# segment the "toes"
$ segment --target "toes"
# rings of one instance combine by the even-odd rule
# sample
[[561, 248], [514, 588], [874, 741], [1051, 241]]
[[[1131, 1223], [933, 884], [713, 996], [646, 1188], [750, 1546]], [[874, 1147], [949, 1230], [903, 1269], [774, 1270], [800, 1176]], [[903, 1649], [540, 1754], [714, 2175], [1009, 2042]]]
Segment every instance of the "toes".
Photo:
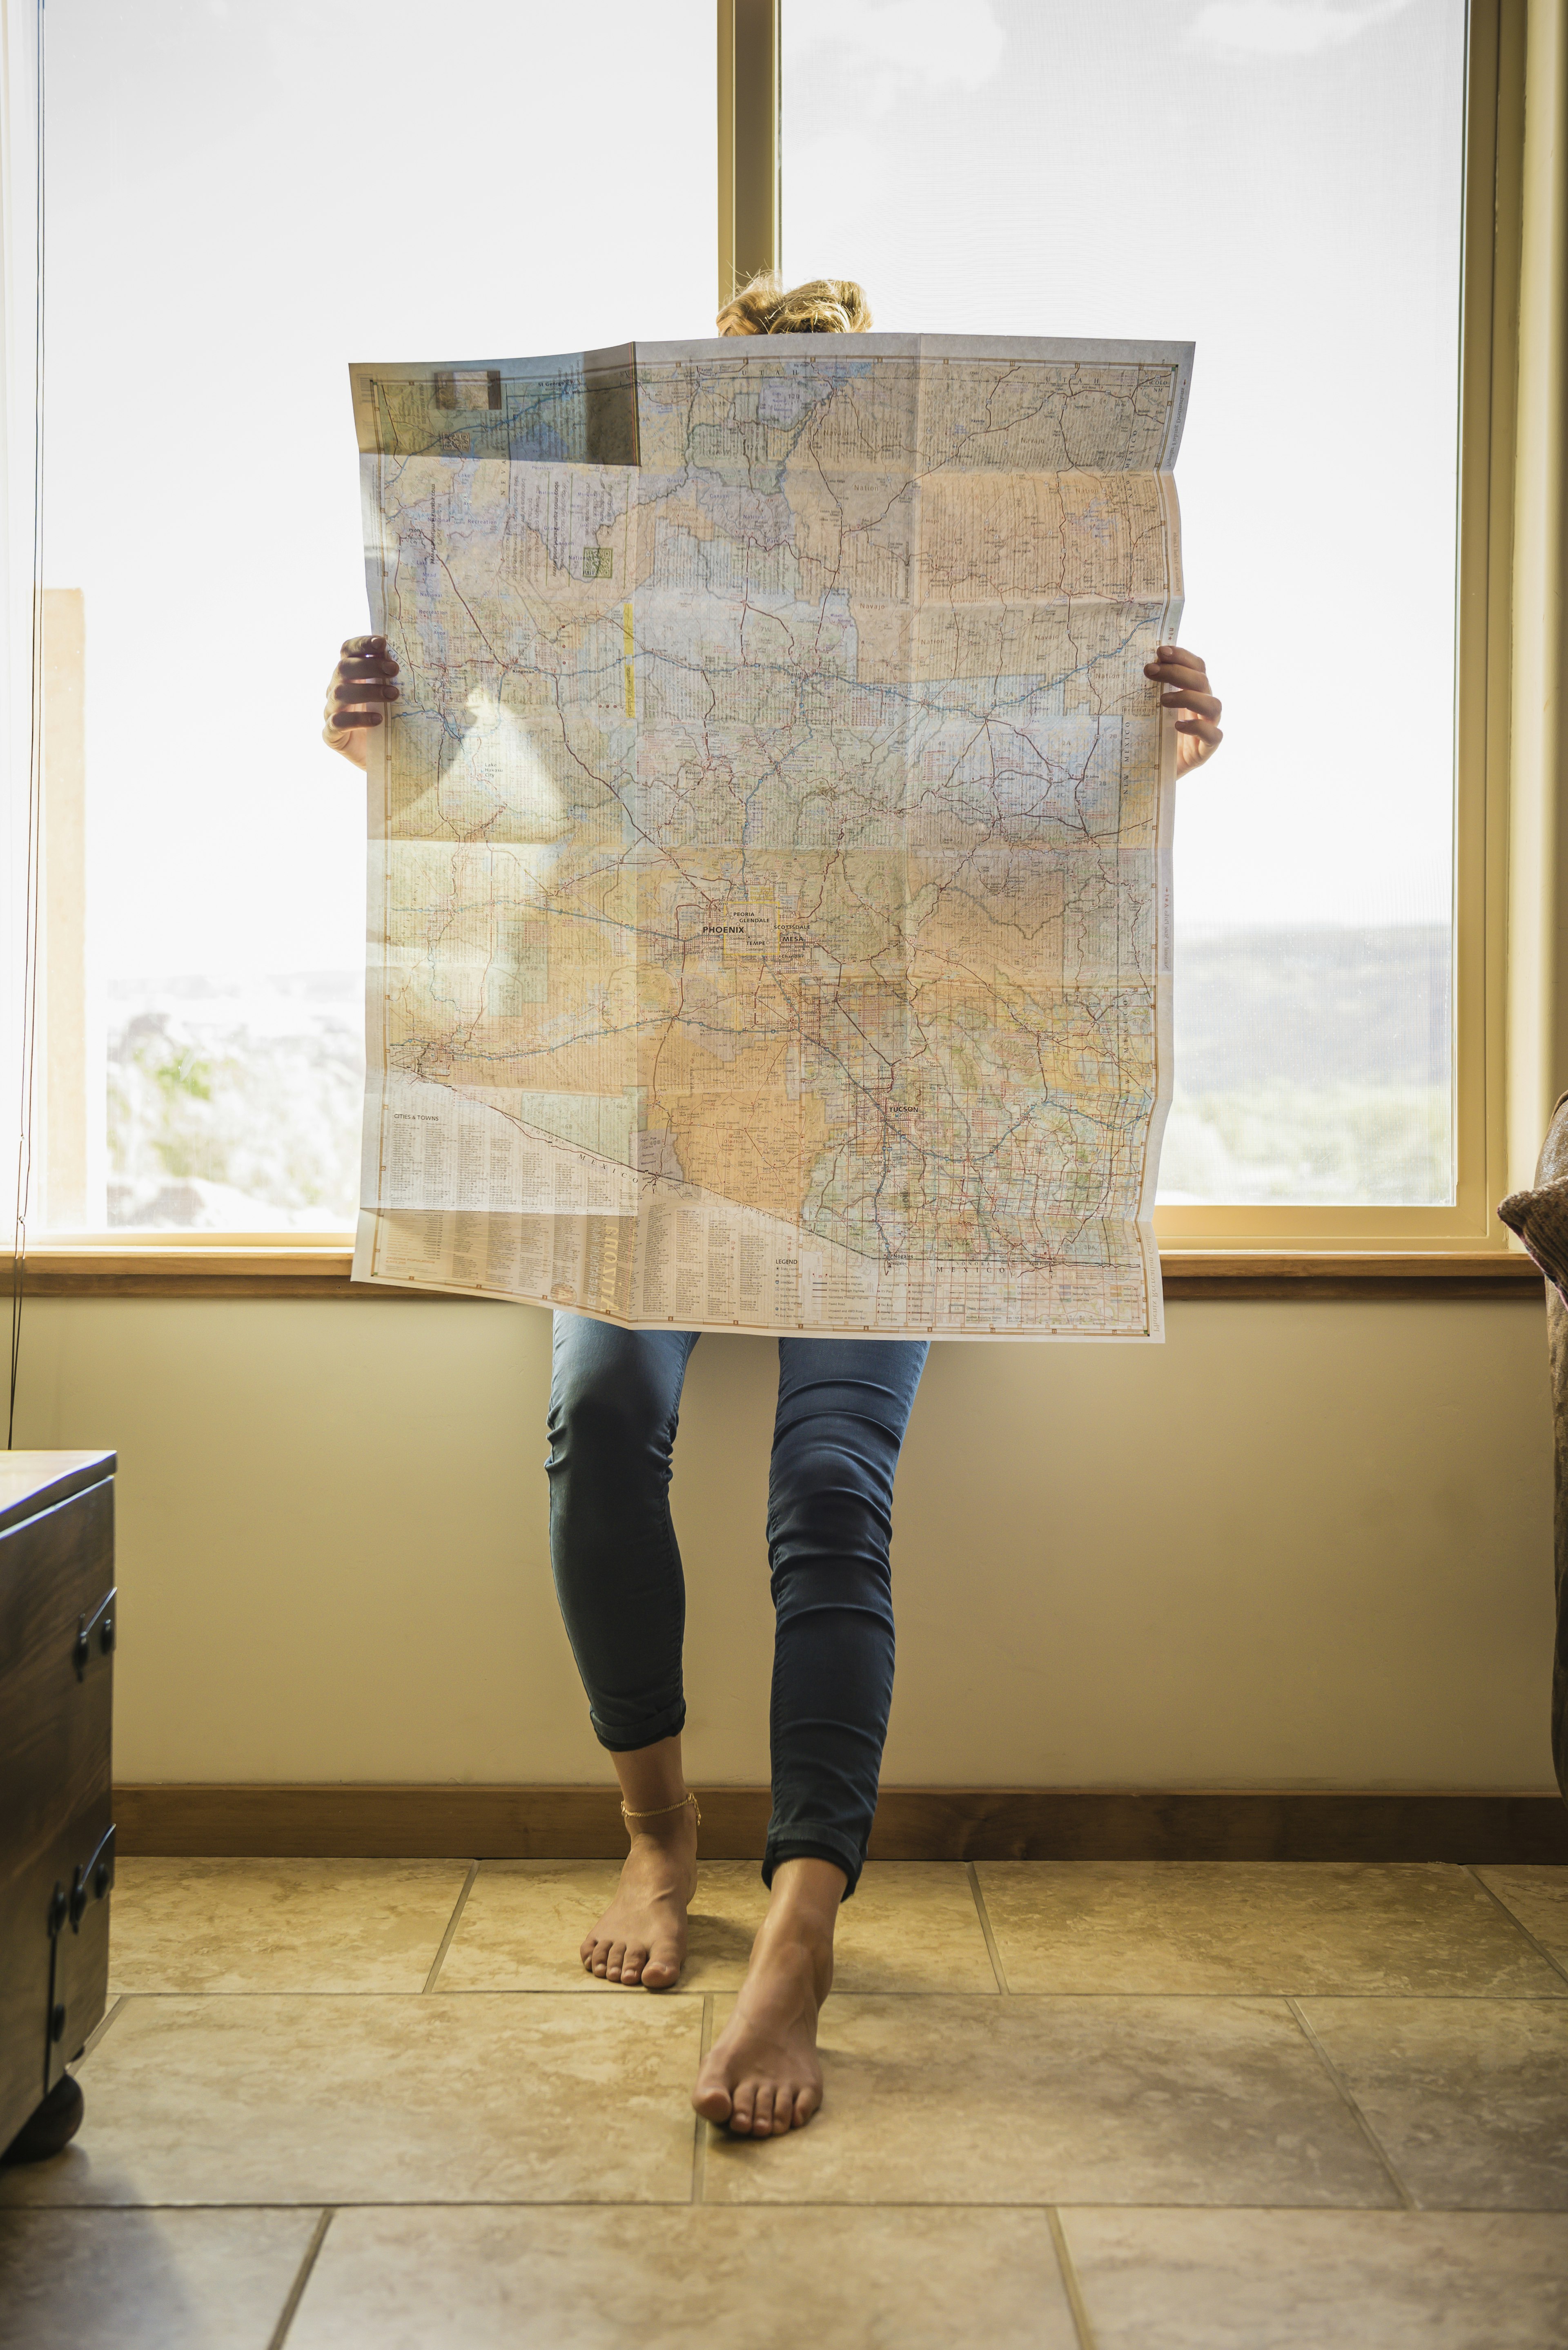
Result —
[[628, 1943], [626, 1948], [621, 1966], [620, 1978], [624, 1984], [634, 1984], [640, 1980], [649, 1962], [649, 1953], [645, 1947]]
[[702, 2117], [719, 2126], [730, 2120], [732, 2113], [732, 2099], [727, 2087], [720, 2081], [700, 2081], [692, 2095], [692, 2106]]
[[807, 2123], [821, 2103], [820, 2087], [795, 2088], [753, 2078], [742, 2080], [728, 2091], [720, 2078], [701, 2077], [691, 2098], [694, 2108], [715, 2125], [727, 2122], [732, 2136], [763, 2138], [784, 2136]]
[[679, 1977], [680, 1961], [677, 1954], [666, 1952], [655, 1952], [649, 1954], [644, 1962], [641, 1970], [641, 1980], [645, 1987], [651, 1989], [664, 1989], [674, 1983]]

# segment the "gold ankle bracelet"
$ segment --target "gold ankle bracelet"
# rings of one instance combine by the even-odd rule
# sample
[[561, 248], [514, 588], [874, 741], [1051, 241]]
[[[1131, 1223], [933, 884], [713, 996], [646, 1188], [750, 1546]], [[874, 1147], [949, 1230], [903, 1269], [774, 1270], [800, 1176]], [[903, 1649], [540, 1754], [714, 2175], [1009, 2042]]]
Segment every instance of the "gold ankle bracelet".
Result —
[[623, 1821], [629, 1825], [634, 1821], [659, 1816], [666, 1816], [690, 1805], [695, 1813], [695, 1825], [700, 1828], [701, 1822], [701, 1814], [695, 1794], [689, 1792], [679, 1803], [667, 1806], [640, 1811], [628, 1810], [623, 1797], [620, 1807]]

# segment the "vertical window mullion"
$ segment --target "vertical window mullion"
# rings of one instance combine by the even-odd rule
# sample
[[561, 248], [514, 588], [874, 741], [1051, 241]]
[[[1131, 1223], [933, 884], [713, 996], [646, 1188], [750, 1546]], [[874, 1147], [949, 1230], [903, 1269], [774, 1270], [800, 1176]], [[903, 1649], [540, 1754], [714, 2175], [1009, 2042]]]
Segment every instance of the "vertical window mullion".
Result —
[[718, 300], [722, 307], [753, 275], [779, 268], [781, 243], [779, 127], [779, 0], [718, 0]]

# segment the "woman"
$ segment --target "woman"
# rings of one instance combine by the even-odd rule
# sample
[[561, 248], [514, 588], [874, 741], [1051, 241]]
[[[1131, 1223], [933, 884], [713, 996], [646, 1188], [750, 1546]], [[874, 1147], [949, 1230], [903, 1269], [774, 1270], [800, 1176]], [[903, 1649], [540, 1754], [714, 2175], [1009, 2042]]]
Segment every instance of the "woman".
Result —
[[[773, 1808], [763, 1869], [771, 1900], [732, 2020], [701, 2064], [692, 2099], [698, 2112], [741, 2136], [781, 2135], [807, 2122], [822, 2099], [815, 2022], [830, 1984], [836, 1912], [855, 1888], [870, 1834], [892, 1687], [894, 1650], [889, 1560], [894, 1472], [928, 1348], [925, 1341], [782, 1337], [767, 1528], [776, 1631], [772, 1703]], [[687, 1909], [695, 1889], [699, 1814], [681, 1764], [683, 1581], [668, 1497], [683, 1378], [698, 1333], [625, 1330], [576, 1314], [556, 1313], [549, 1425], [552, 1560], [559, 1600], [599, 1740], [613, 1756], [630, 1845], [615, 1900], [581, 1942], [582, 1964], [601, 1979], [662, 1991], [676, 1983], [685, 1954]], [[721, 334], [867, 331], [872, 321], [863, 291], [850, 281], [817, 281], [786, 292], [774, 277], [757, 277], [718, 317]], [[379, 637], [348, 640], [329, 689], [325, 740], [362, 767], [366, 734], [398, 694], [395, 664]], [[1199, 765], [1220, 743], [1219, 710], [1199, 659], [1166, 645], [1146, 670], [1176, 718], [1181, 771]]]

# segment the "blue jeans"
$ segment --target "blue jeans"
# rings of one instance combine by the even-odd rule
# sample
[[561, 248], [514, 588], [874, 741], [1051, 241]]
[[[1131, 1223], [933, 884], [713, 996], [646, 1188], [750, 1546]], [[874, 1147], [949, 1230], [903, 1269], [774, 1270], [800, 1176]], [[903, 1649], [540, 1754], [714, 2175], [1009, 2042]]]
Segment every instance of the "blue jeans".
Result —
[[[810, 1855], [836, 1864], [854, 1890], [870, 1834], [892, 1689], [894, 1648], [889, 1557], [894, 1477], [908, 1419], [928, 1350], [926, 1341], [783, 1338], [770, 1480], [767, 1534], [776, 1629], [771, 1712], [773, 1803], [763, 1874], [768, 1883], [781, 1860]], [[627, 1330], [573, 1313], [556, 1314], [549, 1429], [551, 1558], [559, 1601], [599, 1742], [612, 1752], [631, 1751], [680, 1732], [685, 1719], [682, 1677], [685, 1585], [668, 1499], [684, 1371], [700, 1333]]]

